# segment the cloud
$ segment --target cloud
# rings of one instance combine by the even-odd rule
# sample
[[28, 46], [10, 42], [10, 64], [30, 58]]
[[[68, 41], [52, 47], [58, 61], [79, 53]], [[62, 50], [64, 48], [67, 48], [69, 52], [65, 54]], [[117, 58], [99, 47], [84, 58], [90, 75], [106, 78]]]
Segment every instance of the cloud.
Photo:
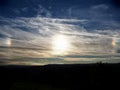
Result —
[[45, 8], [41, 5], [38, 5], [38, 8], [34, 10], [38, 11], [37, 12], [38, 17], [39, 16], [50, 17], [52, 16], [51, 12]]
[[98, 5], [92, 6], [91, 8], [95, 10], [102, 10], [100, 9], [105, 10], [109, 9], [109, 6], [104, 4], [100, 4]]
[[[119, 53], [118, 50], [120, 49], [119, 44], [120, 46], [120, 34], [119, 30], [112, 30], [114, 29], [108, 30], [94, 30], [90, 31], [85, 28], [85, 27], [79, 24], [83, 23], [86, 24], [90, 21], [89, 20], [83, 19], [64, 19], [47, 17], [43, 17], [37, 16], [38, 17], [33, 17], [29, 18], [23, 17], [13, 19], [11, 18], [3, 18], [2, 16], [0, 22], [4, 23], [2, 24], [4, 25], [0, 25], [0, 50], [1, 50], [0, 54], [1, 58], [9, 59], [28, 58], [44, 58], [48, 57], [49, 58], [54, 57], [58, 57], [51, 54], [52, 50], [52, 44], [53, 36], [60, 35], [65, 35], [70, 41], [71, 46], [69, 51], [69, 55], [87, 55], [92, 54], [90, 55], [98, 54], [102, 55], [103, 54], [115, 54]], [[64, 60], [69, 61], [78, 61], [82, 59], [71, 59], [69, 58]], [[115, 46], [112, 45], [113, 39], [115, 43]]]
[[66, 13], [66, 14], [68, 17], [69, 18], [85, 19], [86, 19], [89, 21], [84, 23], [78, 24], [81, 25], [86, 29], [89, 30], [96, 30], [94, 29], [101, 30], [116, 29], [120, 29], [119, 20], [119, 15], [118, 11], [111, 6], [111, 5], [106, 3], [106, 4], [105, 3], [101, 4], [95, 4], [84, 7], [76, 6], [78, 5], [72, 6], [70, 7]]
[[[1, 25], [0, 28], [0, 33], [5, 37], [1, 37], [1, 41], [2, 43], [0, 45], [3, 46], [9, 46], [8, 43], [8, 38], [9, 38], [11, 42], [11, 46], [8, 48], [6, 48], [6, 50], [9, 49], [13, 52], [8, 55], [14, 57], [15, 56], [30, 57], [31, 53], [33, 58], [35, 56], [37, 57], [46, 56], [48, 55], [42, 55], [42, 53], [44, 54], [48, 54], [49, 57], [49, 50], [51, 50], [52, 49], [48, 46], [51, 46], [51, 42], [50, 41], [52, 40], [52, 36], [57, 34], [60, 33], [62, 34], [73, 31], [71, 30], [76, 28], [71, 24], [69, 23], [80, 22], [84, 22], [84, 20], [78, 20], [70, 19], [72, 20], [64, 19], [56, 19], [50, 18], [37, 17], [33, 18], [15, 18], [17, 19], [3, 18], [2, 17], [1, 22], [6, 23], [5, 25]], [[25, 50], [24, 52], [22, 49], [23, 47]], [[7, 51], [4, 51], [0, 53], [4, 53]], [[35, 54], [33, 52], [35, 51]], [[2, 46], [1, 48], [3, 48]], [[36, 51], [34, 50], [38, 50]], [[5, 54], [7, 55], [9, 54]], [[67, 24], [68, 23], [70, 24]], [[12, 54], [14, 55], [11, 55]]]

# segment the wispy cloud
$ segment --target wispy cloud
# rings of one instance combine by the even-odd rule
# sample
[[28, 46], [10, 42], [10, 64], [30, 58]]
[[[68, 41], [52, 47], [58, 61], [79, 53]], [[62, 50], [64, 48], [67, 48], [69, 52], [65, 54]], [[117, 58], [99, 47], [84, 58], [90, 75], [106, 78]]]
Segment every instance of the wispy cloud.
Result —
[[[53, 18], [51, 12], [42, 6], [40, 5], [35, 9], [37, 13], [37, 15], [33, 17], [24, 17], [10, 18], [0, 17], [0, 58], [5, 60], [4, 61], [0, 60], [1, 61], [0, 63], [15, 64], [36, 64], [38, 63], [38, 57], [41, 62], [42, 60], [41, 64], [68, 63], [91, 62], [91, 61], [95, 62], [99, 61], [104, 60], [110, 56], [114, 56], [111, 58], [118, 60], [119, 56], [120, 44], [120, 30], [119, 32], [120, 26], [117, 20], [112, 19], [113, 16], [109, 13], [106, 12], [111, 8], [109, 6], [104, 4], [99, 4], [101, 5], [95, 5], [88, 8], [84, 8], [74, 7], [68, 9], [69, 18]], [[68, 53], [66, 57], [62, 57], [58, 55], [54, 55], [52, 54], [53, 50], [53, 38], [58, 35], [62, 35], [66, 36], [68, 41], [69, 41], [70, 47]], [[30, 8], [23, 8], [20, 10], [15, 10], [14, 12], [18, 14], [22, 12], [28, 12]], [[73, 20], [74, 16], [77, 16], [77, 18]], [[113, 55], [118, 55], [117, 57]], [[60, 40], [61, 44], [63, 43]], [[75, 56], [76, 57], [71, 57], [71, 56]], [[35, 60], [33, 63], [33, 59]], [[86, 56], [89, 55], [91, 56]], [[105, 55], [107, 56], [102, 56]]]
[[[112, 39], [117, 40], [117, 44], [119, 44], [119, 35], [120, 33], [117, 29], [116, 31], [110, 30], [97, 30], [89, 31], [82, 26], [79, 25], [79, 23], [89, 22], [88, 21], [88, 20], [81, 19], [83, 20], [74, 19], [64, 19], [50, 18], [36, 17], [28, 18], [22, 17], [24, 18], [9, 19], [11, 18], [3, 18], [2, 17], [1, 22], [6, 23], [5, 25], [1, 25], [0, 28], [0, 34], [5, 36], [6, 37], [1, 37], [1, 46], [5, 46], [9, 43], [6, 43], [8, 38], [11, 39], [11, 47], [14, 47], [12, 54], [17, 55], [19, 56], [20, 54], [24, 52], [21, 56], [30, 57], [30, 55], [36, 56], [37, 55], [37, 57], [41, 57], [41, 53], [45, 55], [45, 56], [50, 54], [51, 48], [52, 47], [51, 45], [52, 37], [57, 34], [57, 35], [60, 34], [66, 35], [71, 41], [72, 46], [71, 49], [72, 54], [77, 53], [79, 54], [84, 52], [84, 54], [87, 52], [104, 53], [104, 52], [108, 53], [112, 52], [113, 48], [112, 44]], [[27, 49], [26, 51], [20, 50], [19, 47], [22, 47]], [[39, 55], [33, 53], [33, 51], [37, 53]], [[36, 48], [39, 50], [33, 50], [33, 48], [36, 49]], [[19, 53], [18, 54], [14, 52], [18, 52], [19, 50]], [[9, 55], [12, 56], [14, 55]], [[104, 48], [103, 46], [104, 44]], [[16, 47], [18, 48], [15, 48]], [[29, 50], [30, 49], [32, 50]], [[41, 50], [42, 49], [44, 50]]]

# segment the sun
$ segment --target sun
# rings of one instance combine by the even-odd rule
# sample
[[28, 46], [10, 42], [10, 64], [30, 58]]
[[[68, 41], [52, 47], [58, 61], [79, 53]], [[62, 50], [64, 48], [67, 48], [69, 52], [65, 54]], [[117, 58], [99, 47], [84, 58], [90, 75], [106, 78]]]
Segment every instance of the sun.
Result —
[[52, 46], [52, 54], [55, 55], [66, 55], [68, 52], [70, 45], [70, 41], [68, 37], [64, 35], [56, 35], [53, 37]]

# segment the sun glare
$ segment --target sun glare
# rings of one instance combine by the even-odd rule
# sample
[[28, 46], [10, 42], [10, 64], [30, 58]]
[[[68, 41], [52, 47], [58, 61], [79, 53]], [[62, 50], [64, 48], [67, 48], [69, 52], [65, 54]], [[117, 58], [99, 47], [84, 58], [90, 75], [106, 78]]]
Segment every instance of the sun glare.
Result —
[[11, 46], [12, 42], [11, 38], [7, 38], [5, 39], [5, 43], [7, 46]]
[[70, 45], [70, 43], [68, 37], [64, 35], [55, 35], [53, 38], [52, 47], [53, 51], [52, 52], [53, 55], [66, 55], [68, 52]]
[[112, 46], [115, 46], [116, 44], [114, 39], [112, 37], [112, 43], [111, 41]]

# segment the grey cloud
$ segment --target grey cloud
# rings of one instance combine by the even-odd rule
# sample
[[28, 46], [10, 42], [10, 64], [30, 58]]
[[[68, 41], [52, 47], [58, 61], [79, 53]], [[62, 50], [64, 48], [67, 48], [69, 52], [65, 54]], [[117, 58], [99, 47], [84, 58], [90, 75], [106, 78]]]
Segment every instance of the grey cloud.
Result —
[[[71, 48], [70, 53], [74, 54], [78, 54], [85, 53], [83, 54], [96, 53], [113, 53], [115, 49], [114, 48], [112, 45], [112, 39], [117, 40], [117, 43], [115, 40], [116, 46], [114, 47], [118, 48], [120, 40], [119, 34], [120, 34], [119, 30], [114, 30], [116, 31], [110, 30], [94, 30], [90, 31], [85, 28], [83, 28], [85, 27], [78, 24], [80, 23], [84, 23], [89, 22], [89, 20], [83, 19], [68, 19], [50, 18], [40, 17], [36, 16], [38, 17], [26, 18], [25, 17], [12, 19], [8, 18], [2, 18], [1, 21], [8, 24], [2, 25], [0, 27], [0, 34], [4, 35], [5, 37], [0, 38], [1, 44], [0, 43], [1, 46], [0, 50], [3, 50], [0, 53], [3, 57], [7, 57], [11, 58], [16, 57], [50, 57], [51, 55], [51, 50], [52, 44], [51, 44], [53, 36], [56, 35], [62, 34], [68, 37], [72, 45], [71, 44]], [[11, 41], [11, 46], [9, 46], [10, 42], [9, 43], [9, 38]], [[6, 47], [7, 45], [8, 43], [8, 48]], [[4, 46], [5, 46], [5, 48], [1, 48]], [[9, 53], [9, 54], [7, 53], [8, 51]], [[23, 50], [24, 48], [24, 52]]]
[[109, 6], [104, 4], [99, 4], [101, 5], [96, 5], [91, 7], [91, 9], [98, 10], [102, 10], [100, 9], [105, 10], [109, 9]]
[[86, 29], [91, 31], [97, 29], [97, 30], [100, 29], [98, 30], [111, 29], [120, 29], [119, 21], [119, 17], [118, 13], [115, 12], [117, 12], [111, 5], [107, 4], [100, 4], [96, 5], [92, 5], [87, 7], [74, 6], [69, 8], [67, 13], [70, 15], [67, 15], [71, 17], [70, 18], [86, 19], [88, 20], [88, 21], [82, 24], [78, 24], [84, 26], [85, 29], [86, 27]]
[[36, 9], [35, 7], [34, 9], [37, 13], [37, 17], [38, 16], [44, 17], [42, 16], [47, 17], [51, 17], [52, 15], [50, 11], [42, 6], [43, 5], [38, 5]]

